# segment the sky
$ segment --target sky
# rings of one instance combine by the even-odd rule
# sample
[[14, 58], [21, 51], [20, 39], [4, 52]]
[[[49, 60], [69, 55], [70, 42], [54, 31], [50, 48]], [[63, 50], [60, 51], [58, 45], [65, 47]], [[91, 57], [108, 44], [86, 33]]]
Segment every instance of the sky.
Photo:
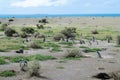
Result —
[[0, 0], [0, 14], [119, 14], [120, 12], [120, 0]]

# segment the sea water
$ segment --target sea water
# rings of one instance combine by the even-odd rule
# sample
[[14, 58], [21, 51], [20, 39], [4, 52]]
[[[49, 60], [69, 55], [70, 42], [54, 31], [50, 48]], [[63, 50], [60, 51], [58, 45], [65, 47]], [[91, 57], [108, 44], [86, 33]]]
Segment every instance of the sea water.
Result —
[[0, 18], [39, 18], [52, 17], [120, 17], [120, 14], [4, 14], [6, 15], [2, 14], [1, 13]]

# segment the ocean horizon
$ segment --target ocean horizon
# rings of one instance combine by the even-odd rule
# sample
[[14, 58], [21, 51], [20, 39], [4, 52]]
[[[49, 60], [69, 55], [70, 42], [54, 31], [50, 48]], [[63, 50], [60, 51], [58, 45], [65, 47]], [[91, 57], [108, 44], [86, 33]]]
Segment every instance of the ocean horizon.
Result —
[[120, 17], [120, 14], [0, 14], [0, 18], [39, 18], [52, 17]]

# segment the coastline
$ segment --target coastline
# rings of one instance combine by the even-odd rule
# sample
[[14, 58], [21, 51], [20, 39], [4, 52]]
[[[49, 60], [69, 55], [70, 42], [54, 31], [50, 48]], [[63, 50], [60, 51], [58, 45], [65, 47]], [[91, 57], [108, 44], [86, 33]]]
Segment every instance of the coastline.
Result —
[[43, 18], [47, 17], [51, 18], [60, 17], [120, 17], [120, 14], [0, 14], [0, 18]]

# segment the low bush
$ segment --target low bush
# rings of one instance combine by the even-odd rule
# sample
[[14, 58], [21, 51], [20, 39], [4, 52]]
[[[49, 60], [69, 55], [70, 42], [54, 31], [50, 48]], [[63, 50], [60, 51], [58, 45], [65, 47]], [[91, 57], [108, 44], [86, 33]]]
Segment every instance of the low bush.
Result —
[[14, 19], [10, 19], [7, 21], [12, 22], [14, 21]]
[[13, 70], [5, 70], [7, 71], [0, 72], [0, 76], [5, 77], [9, 77], [17, 75], [15, 74], [17, 73]]
[[27, 33], [22, 33], [20, 34], [21, 38], [27, 38], [28, 37]]
[[96, 30], [94, 30], [90, 32], [92, 32], [92, 34], [98, 34], [100, 33]]
[[12, 37], [14, 33], [15, 35], [17, 33], [15, 29], [10, 28], [6, 28], [5, 31], [5, 35], [9, 37]]
[[61, 31], [61, 35], [62, 33], [66, 38], [66, 42], [70, 42], [68, 41], [71, 37], [71, 39], [75, 39], [76, 35], [76, 28], [75, 27], [71, 27], [67, 28], [67, 26], [65, 29]]
[[70, 49], [66, 51], [66, 54], [68, 54], [64, 57], [69, 58], [78, 58], [83, 57], [82, 53], [81, 52], [79, 49]]
[[32, 34], [36, 31], [31, 27], [23, 27], [21, 30], [24, 32], [22, 33]]
[[8, 24], [1, 24], [0, 29], [2, 31], [4, 31], [8, 26]]
[[39, 63], [39, 61], [35, 60], [34, 60], [28, 63], [28, 77], [34, 77], [32, 76], [40, 77], [40, 72], [39, 71], [41, 67]]
[[48, 19], [42, 19], [37, 22], [41, 23], [45, 23], [44, 24], [49, 22], [46, 20]]
[[36, 24], [37, 28], [40, 29], [44, 29], [44, 26], [39, 24]]

